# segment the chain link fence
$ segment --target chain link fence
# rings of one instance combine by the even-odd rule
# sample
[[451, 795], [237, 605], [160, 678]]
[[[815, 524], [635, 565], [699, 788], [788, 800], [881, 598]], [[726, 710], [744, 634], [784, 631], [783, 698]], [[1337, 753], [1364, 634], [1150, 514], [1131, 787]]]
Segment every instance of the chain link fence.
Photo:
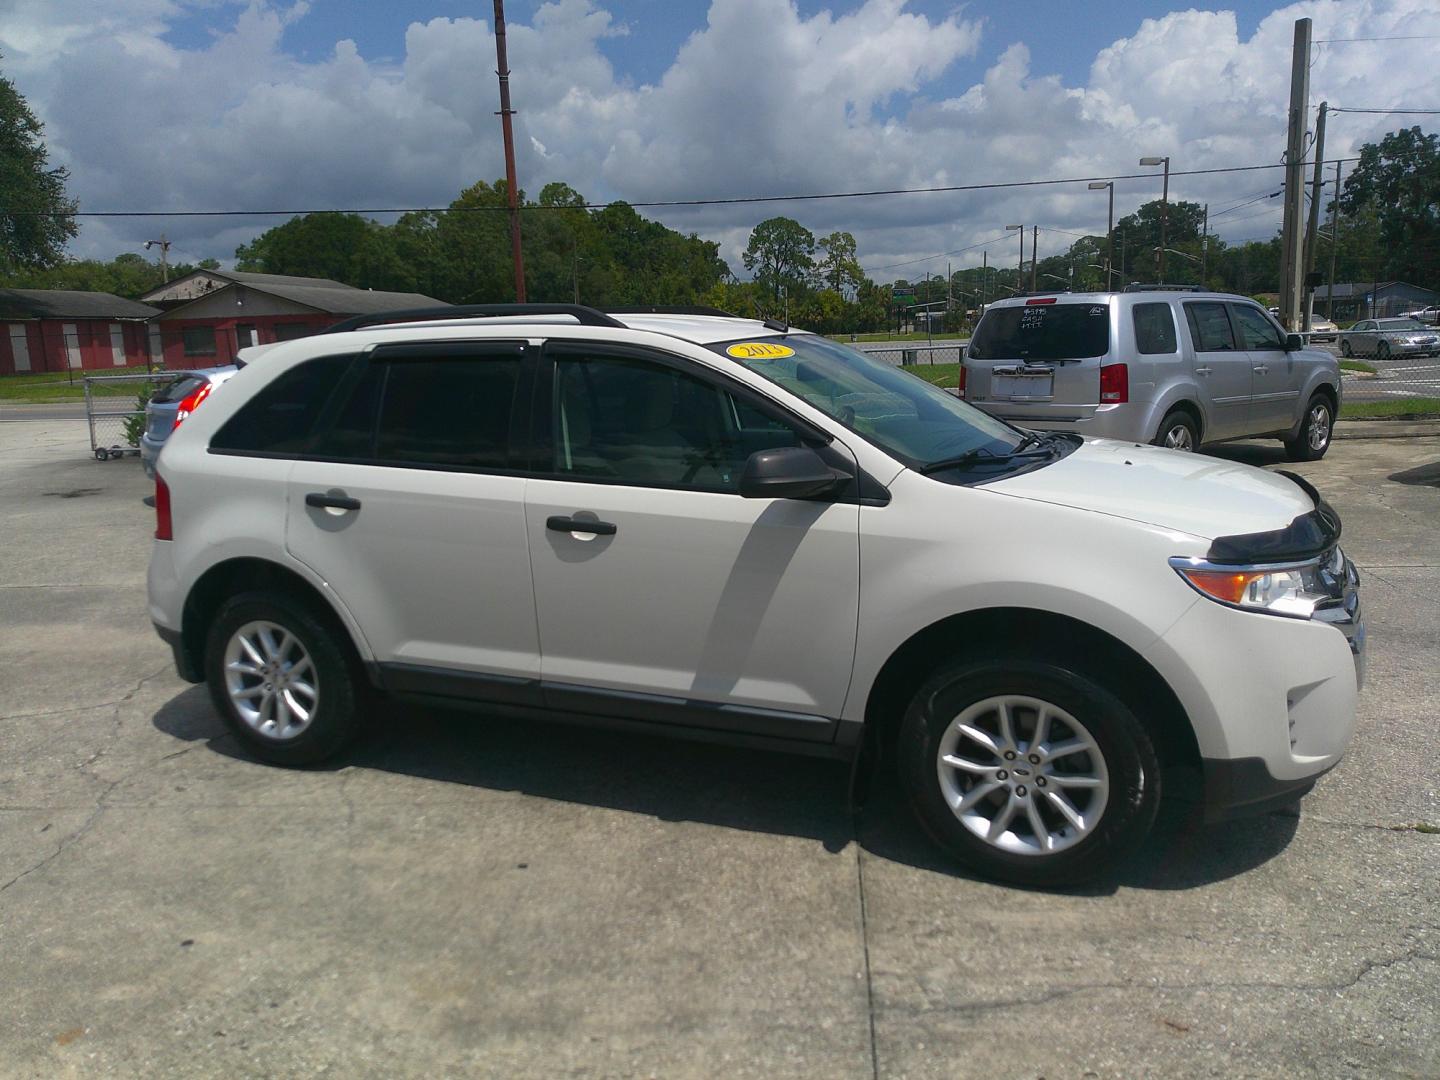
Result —
[[83, 376], [85, 410], [92, 454], [101, 461], [139, 453], [139, 442], [144, 429], [146, 403], [156, 390], [181, 376], [183, 372], [155, 372], [120, 375]]

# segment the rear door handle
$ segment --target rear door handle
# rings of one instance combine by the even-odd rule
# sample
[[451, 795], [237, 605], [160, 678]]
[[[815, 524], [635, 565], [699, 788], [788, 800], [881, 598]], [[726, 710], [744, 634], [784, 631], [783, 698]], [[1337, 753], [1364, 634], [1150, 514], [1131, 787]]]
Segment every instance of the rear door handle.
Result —
[[357, 512], [361, 507], [361, 501], [349, 496], [315, 492], [306, 493], [305, 500], [306, 506], [320, 508], [331, 508]]
[[1206, 375], [1211, 374], [1212, 368], [1208, 366], [1198, 367], [1193, 370], [1196, 375]]
[[590, 519], [569, 517], [565, 516], [549, 516], [545, 524], [548, 530], [570, 533], [588, 533], [596, 535], [615, 535], [618, 530], [616, 524]]
[[1252, 368], [1253, 372], [1257, 374], [1268, 374], [1268, 365], [1259, 365]]

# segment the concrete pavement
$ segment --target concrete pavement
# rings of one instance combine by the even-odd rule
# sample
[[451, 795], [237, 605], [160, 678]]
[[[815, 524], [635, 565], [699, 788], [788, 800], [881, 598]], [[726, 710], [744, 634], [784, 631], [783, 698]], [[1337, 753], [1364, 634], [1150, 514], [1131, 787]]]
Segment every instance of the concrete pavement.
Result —
[[[380, 734], [333, 768], [289, 772], [249, 762], [225, 734], [201, 689], [179, 682], [145, 617], [143, 579], [152, 519], [138, 462], [92, 462], [82, 426], [37, 423], [0, 426], [0, 988], [0, 1076], [711, 1076], [800, 1077], [1433, 1075], [1440, 1071], [1440, 913], [1434, 896], [1440, 861], [1440, 749], [1435, 672], [1440, 665], [1440, 438], [1337, 442], [1324, 461], [1300, 467], [1342, 511], [1347, 549], [1363, 567], [1372, 650], [1353, 752], [1297, 809], [1158, 840], [1117, 878], [1062, 895], [974, 881], [939, 859], [883, 788], [856, 823], [845, 809], [846, 770], [821, 762], [434, 711], [393, 711]], [[1217, 456], [1281, 466], [1276, 444], [1222, 447]]]

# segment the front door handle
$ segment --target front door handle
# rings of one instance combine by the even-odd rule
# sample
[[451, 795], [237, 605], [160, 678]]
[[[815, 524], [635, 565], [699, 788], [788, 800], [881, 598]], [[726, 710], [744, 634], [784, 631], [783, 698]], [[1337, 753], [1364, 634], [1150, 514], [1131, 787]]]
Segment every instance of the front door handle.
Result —
[[330, 508], [351, 511], [358, 511], [361, 507], [361, 501], [355, 498], [339, 494], [312, 492], [305, 495], [306, 506], [318, 508]]
[[1257, 365], [1252, 368], [1253, 372], [1257, 374], [1268, 374], [1269, 369], [1267, 365]]
[[618, 530], [616, 525], [612, 523], [591, 519], [562, 516], [548, 516], [546, 523], [547, 530], [571, 533], [588, 533], [596, 535], [615, 535]]
[[1211, 374], [1212, 368], [1208, 366], [1198, 367], [1193, 370], [1196, 375], [1206, 375]]

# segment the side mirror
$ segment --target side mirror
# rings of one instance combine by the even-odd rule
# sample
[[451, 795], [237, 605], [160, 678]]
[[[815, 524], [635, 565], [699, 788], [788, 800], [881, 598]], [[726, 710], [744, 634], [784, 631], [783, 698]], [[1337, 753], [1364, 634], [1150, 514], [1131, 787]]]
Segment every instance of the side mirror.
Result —
[[776, 498], [809, 499], [828, 494], [840, 486], [848, 477], [827, 465], [814, 450], [804, 447], [788, 447], [757, 451], [749, 456], [740, 476], [739, 493], [746, 498]]
[[1303, 336], [1298, 333], [1291, 333], [1286, 335], [1285, 346], [1285, 351], [1295, 351], [1305, 348], [1305, 342]]

